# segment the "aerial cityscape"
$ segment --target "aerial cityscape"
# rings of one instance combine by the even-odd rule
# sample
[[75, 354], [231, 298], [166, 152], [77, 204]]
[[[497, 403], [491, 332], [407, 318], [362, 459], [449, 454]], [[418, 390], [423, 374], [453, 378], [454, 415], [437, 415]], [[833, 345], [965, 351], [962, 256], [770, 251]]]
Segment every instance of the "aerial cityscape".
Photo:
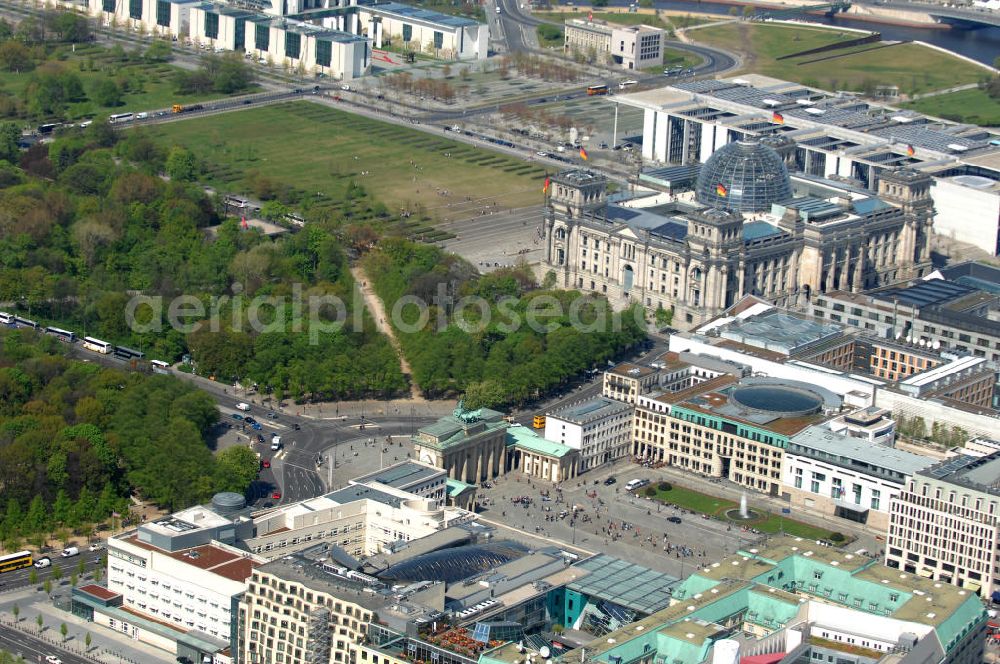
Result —
[[985, 0], [5, 0], [0, 1], [0, 664], [1000, 664], [1000, 1]]

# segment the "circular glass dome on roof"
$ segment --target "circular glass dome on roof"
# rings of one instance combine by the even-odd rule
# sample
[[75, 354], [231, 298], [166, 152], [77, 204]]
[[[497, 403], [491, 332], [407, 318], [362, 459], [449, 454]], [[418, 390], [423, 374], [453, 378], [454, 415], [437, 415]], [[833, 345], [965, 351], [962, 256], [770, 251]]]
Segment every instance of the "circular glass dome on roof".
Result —
[[474, 544], [439, 550], [415, 556], [391, 566], [379, 574], [380, 578], [398, 581], [433, 581], [438, 580], [450, 583], [465, 579], [517, 559], [528, 553], [528, 549], [522, 545], [512, 541], [503, 540], [481, 544]]
[[777, 416], [792, 417], [806, 415], [817, 412], [823, 407], [824, 400], [820, 395], [801, 388], [778, 385], [759, 384], [738, 387], [731, 392], [730, 398], [744, 408]]
[[710, 207], [739, 212], [754, 212], [769, 211], [773, 203], [791, 198], [792, 194], [789, 176], [781, 156], [772, 148], [755, 141], [736, 141], [728, 144], [716, 151], [701, 168], [696, 185], [696, 197], [699, 202]]

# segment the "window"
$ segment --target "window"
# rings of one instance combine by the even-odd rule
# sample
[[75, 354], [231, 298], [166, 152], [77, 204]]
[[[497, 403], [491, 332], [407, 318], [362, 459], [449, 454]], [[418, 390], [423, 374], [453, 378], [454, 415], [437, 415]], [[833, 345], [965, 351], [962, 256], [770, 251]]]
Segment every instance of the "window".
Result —
[[320, 66], [328, 67], [331, 65], [332, 57], [332, 46], [331, 42], [322, 40], [317, 40], [316, 45], [316, 64]]
[[880, 505], [880, 490], [873, 489], [871, 492], [871, 509], [878, 510]]
[[134, 19], [142, 19], [142, 0], [129, 0], [129, 16]]
[[245, 50], [246, 24], [246, 20], [241, 18], [235, 20], [234, 29], [234, 48], [237, 50]]
[[413, 33], [412, 25], [404, 23], [402, 29], [402, 38], [404, 42], [410, 42], [412, 39], [412, 31]]
[[300, 57], [301, 45], [301, 37], [299, 34], [286, 32], [285, 47], [285, 56], [290, 58], [297, 59]]
[[269, 26], [267, 25], [255, 24], [255, 45], [258, 50], [267, 51], [269, 48]]
[[206, 12], [205, 17], [204, 36], [209, 39], [218, 39], [219, 16], [218, 14], [210, 12]]
[[433, 36], [433, 43], [435, 49], [439, 49], [443, 48], [443, 33], [439, 31], [434, 31]]
[[170, 3], [163, 0], [157, 0], [156, 7], [156, 24], [163, 27], [170, 27]]
[[116, 4], [115, 0], [102, 0], [102, 7], [104, 12], [114, 13]]

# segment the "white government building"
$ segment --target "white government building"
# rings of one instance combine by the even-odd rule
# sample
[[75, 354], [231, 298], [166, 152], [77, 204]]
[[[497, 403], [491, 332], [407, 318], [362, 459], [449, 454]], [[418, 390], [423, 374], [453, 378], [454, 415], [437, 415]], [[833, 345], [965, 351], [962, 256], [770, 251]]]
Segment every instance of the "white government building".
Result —
[[485, 59], [488, 54], [488, 27], [468, 18], [448, 15], [395, 2], [358, 2], [354, 0], [233, 0], [229, 2], [213, 2], [201, 0], [87, 0], [89, 13], [108, 25], [127, 26], [132, 29], [184, 40], [215, 51], [235, 51], [264, 62], [308, 73], [322, 74], [346, 81], [365, 75], [373, 63], [373, 49], [405, 43], [414, 51], [433, 54], [446, 59], [467, 60]]
[[1000, 134], [986, 128], [937, 119], [912, 111], [871, 103], [848, 94], [832, 93], [761, 75], [752, 74], [736, 78], [682, 82], [656, 89], [612, 97], [610, 101], [644, 111], [642, 155], [647, 162], [684, 165], [702, 163], [725, 145], [751, 137], [778, 136], [794, 141], [795, 146], [787, 161], [788, 172], [845, 181], [876, 192], [882, 176], [902, 166], [934, 177], [930, 195], [937, 213], [934, 220], [934, 232], [976, 246], [994, 255], [1000, 254]]

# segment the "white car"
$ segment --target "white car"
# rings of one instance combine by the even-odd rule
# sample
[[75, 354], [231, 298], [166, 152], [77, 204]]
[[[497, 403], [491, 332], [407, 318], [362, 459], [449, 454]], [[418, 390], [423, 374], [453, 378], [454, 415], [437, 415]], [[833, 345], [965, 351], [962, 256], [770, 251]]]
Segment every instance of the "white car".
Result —
[[540, 157], [547, 157], [548, 155], [548, 153], [544, 151], [540, 151], [536, 152], [536, 155]]
[[49, 664], [62, 664], [62, 660], [54, 655], [47, 655], [45, 661]]
[[346, 91], [350, 91], [350, 86], [347, 84], [342, 84], [341, 86], [341, 90]]
[[241, 411], [248, 411], [250, 410], [250, 406], [245, 403], [241, 402], [236, 405], [237, 409]]
[[88, 547], [88, 551], [93, 552], [101, 550], [104, 548], [102, 544], [98, 543], [93, 543], [95, 544], [92, 544]]

